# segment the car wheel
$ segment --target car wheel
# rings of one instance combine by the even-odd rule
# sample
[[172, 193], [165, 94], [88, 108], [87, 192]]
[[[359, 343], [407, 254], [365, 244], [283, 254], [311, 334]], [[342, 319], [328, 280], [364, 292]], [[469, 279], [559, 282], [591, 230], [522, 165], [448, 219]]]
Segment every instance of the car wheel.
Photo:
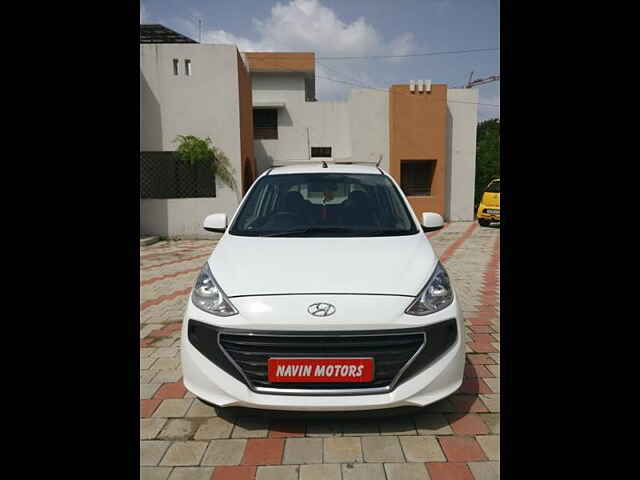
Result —
[[479, 220], [478, 218], [479, 225], [484, 227], [488, 226], [489, 222], [487, 220], [480, 218]]

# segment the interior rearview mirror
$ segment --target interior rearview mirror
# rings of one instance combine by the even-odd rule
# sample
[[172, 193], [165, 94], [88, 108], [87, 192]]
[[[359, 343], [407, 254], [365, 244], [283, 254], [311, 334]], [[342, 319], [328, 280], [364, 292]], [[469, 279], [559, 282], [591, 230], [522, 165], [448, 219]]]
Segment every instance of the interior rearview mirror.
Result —
[[425, 232], [429, 232], [434, 231], [441, 229], [444, 225], [444, 221], [441, 215], [431, 212], [422, 212], [422, 225]]
[[227, 218], [226, 214], [222, 213], [218, 213], [216, 214], [212, 214], [206, 217], [203, 223], [203, 228], [208, 231], [213, 232], [217, 232], [221, 233], [225, 232], [227, 225]]

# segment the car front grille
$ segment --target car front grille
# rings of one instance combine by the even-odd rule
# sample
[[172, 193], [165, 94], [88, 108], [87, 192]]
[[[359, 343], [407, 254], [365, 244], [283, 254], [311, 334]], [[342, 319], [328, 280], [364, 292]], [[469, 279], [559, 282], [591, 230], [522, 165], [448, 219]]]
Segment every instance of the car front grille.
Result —
[[[222, 329], [190, 319], [188, 330], [189, 341], [206, 357], [228, 373], [258, 392], [272, 392], [278, 394], [303, 394], [380, 393], [392, 390], [401, 379], [405, 380], [420, 372], [455, 343], [457, 329], [455, 318], [426, 327], [396, 330], [356, 331], [318, 331], [308, 332], [268, 331], [254, 331], [231, 329]], [[369, 357], [374, 358], [375, 374], [373, 381], [360, 383], [272, 383], [268, 381], [268, 359], [274, 357], [323, 357], [356, 358]], [[413, 364], [421, 366], [417, 371]]]

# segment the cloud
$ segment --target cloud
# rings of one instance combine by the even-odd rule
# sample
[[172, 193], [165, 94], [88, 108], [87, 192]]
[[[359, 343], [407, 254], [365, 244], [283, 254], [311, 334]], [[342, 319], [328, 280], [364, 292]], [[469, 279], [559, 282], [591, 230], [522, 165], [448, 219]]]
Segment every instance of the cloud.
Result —
[[[350, 23], [341, 20], [332, 9], [325, 6], [318, 0], [292, 0], [287, 3], [277, 3], [272, 7], [269, 17], [262, 19], [253, 18], [254, 38], [243, 37], [221, 29], [211, 29], [203, 32], [202, 43], [236, 44], [241, 51], [314, 51], [317, 57], [330, 56], [394, 55], [402, 55], [416, 51], [414, 35], [408, 31], [393, 38], [385, 39], [363, 16]], [[380, 65], [361, 62], [342, 62], [334, 66], [332, 61], [323, 62], [320, 58], [317, 67], [317, 90], [319, 98], [344, 98], [350, 90], [357, 87], [332, 81], [326, 78], [337, 78], [344, 81], [374, 85], [373, 80]], [[192, 38], [197, 38], [197, 27], [192, 20], [182, 18], [177, 21]]]
[[143, 3], [141, 1], [140, 6], [140, 24], [146, 23], [148, 19], [148, 15], [145, 7]]

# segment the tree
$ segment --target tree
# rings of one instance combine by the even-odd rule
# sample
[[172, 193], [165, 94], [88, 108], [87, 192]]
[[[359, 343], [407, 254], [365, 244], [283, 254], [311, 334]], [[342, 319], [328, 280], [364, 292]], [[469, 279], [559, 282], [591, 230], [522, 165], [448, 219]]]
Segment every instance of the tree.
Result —
[[233, 190], [236, 190], [236, 184], [230, 162], [224, 152], [215, 146], [210, 138], [203, 139], [190, 135], [178, 135], [173, 143], [178, 143], [178, 147], [176, 151], [178, 157], [187, 162], [191, 167], [199, 163], [205, 163], [211, 166], [214, 175]]
[[500, 176], [500, 119], [491, 119], [479, 123], [477, 129], [477, 143], [476, 166], [475, 191], [475, 205], [479, 204], [482, 194], [490, 181]]

